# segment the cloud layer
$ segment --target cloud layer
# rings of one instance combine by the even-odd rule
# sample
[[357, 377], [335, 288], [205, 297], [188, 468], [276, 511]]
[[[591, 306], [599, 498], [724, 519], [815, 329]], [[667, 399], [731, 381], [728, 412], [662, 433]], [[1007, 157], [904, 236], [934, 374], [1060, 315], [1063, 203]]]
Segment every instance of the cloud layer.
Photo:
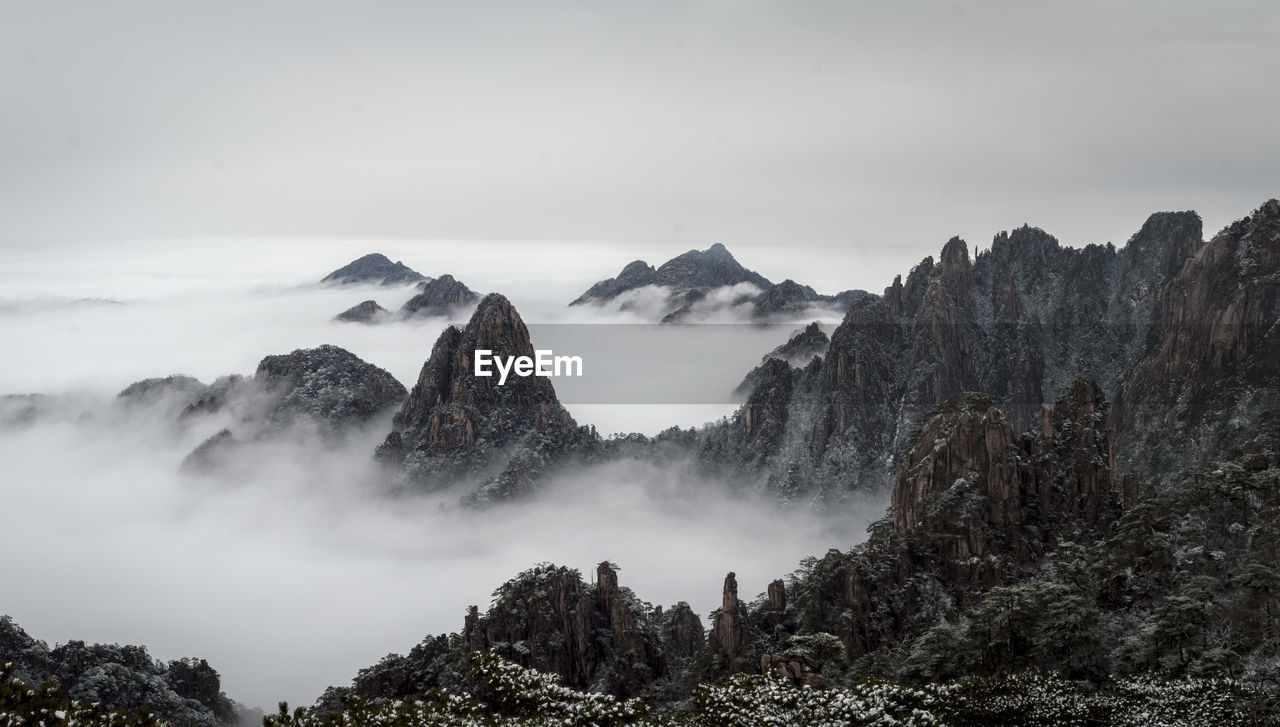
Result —
[[[687, 599], [704, 615], [717, 606], [724, 572], [736, 570], [745, 593], [752, 594], [795, 567], [801, 557], [858, 542], [879, 506], [827, 520], [778, 510], [684, 471], [628, 461], [569, 474], [552, 483], [537, 503], [477, 513], [456, 509], [457, 495], [389, 500], [377, 492], [369, 455], [390, 427], [386, 417], [337, 446], [287, 438], [236, 450], [239, 459], [229, 478], [182, 477], [177, 470], [186, 453], [229, 421], [214, 416], [177, 428], [167, 407], [123, 409], [110, 401], [130, 381], [182, 371], [209, 381], [219, 373], [250, 373], [261, 356], [333, 341], [411, 384], [443, 322], [367, 326], [330, 323], [332, 314], [371, 294], [394, 304], [410, 290], [303, 286], [354, 255], [345, 249], [331, 262], [323, 248], [281, 242], [270, 255], [235, 254], [241, 247], [91, 251], [75, 257], [9, 254], [0, 279], [0, 337], [17, 351], [0, 365], [0, 393], [41, 391], [58, 397], [56, 413], [27, 427], [0, 428], [0, 531], [2, 611], [40, 638], [142, 643], [163, 659], [198, 654], [220, 669], [229, 696], [259, 706], [310, 702], [328, 684], [340, 684], [390, 651], [405, 651], [426, 634], [459, 629], [467, 604], [487, 605], [492, 588], [534, 563], [554, 560], [589, 572], [603, 558], [622, 565], [622, 582], [657, 604]], [[593, 407], [573, 410], [581, 422], [652, 432], [674, 423], [693, 424], [719, 416], [730, 407]], [[507, 293], [532, 317], [610, 320], [597, 311], [564, 309], [565, 296], [530, 284]], [[700, 365], [722, 369], [725, 386], [734, 385], [744, 369], [734, 361], [710, 358]], [[427, 273], [440, 273], [422, 251], [404, 250], [406, 263]], [[473, 280], [485, 290], [511, 272], [499, 266], [490, 277]]]

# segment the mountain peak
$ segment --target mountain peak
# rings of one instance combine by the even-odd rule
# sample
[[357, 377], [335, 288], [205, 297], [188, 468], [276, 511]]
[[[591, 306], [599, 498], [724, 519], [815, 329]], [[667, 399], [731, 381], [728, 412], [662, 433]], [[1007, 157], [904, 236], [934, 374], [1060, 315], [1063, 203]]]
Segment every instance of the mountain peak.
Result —
[[430, 280], [427, 277], [411, 269], [399, 261], [393, 262], [382, 253], [370, 253], [359, 258], [325, 276], [321, 282], [340, 285], [357, 284], [400, 285]]
[[403, 316], [437, 316], [446, 317], [475, 302], [480, 296], [448, 273], [437, 278], [419, 283], [420, 292], [404, 304], [400, 311]]
[[508, 497], [536, 475], [538, 464], [551, 459], [540, 454], [545, 448], [564, 449], [578, 434], [577, 425], [559, 402], [550, 379], [539, 376], [513, 376], [500, 383], [498, 376], [476, 376], [474, 365], [477, 350], [488, 350], [495, 359], [535, 355], [529, 331], [513, 305], [502, 294], [492, 293], [481, 299], [465, 328], [449, 327], [439, 336], [405, 404], [393, 419], [394, 430], [377, 453], [383, 461], [402, 467], [409, 481], [433, 486], [447, 484], [468, 473], [499, 471], [497, 493], [483, 493], [487, 497]]

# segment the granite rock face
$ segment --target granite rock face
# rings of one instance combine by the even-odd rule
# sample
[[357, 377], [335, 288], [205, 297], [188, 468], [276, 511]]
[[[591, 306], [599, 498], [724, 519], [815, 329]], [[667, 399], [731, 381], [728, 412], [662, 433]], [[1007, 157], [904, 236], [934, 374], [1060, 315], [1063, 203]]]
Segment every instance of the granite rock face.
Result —
[[579, 428], [559, 402], [549, 378], [512, 375], [500, 386], [498, 376], [475, 376], [474, 361], [475, 350], [491, 350], [494, 357], [534, 356], [534, 350], [527, 328], [507, 298], [491, 293], [481, 301], [465, 328], [449, 327], [441, 334], [402, 408], [393, 417], [393, 431], [376, 453], [379, 459], [400, 471], [405, 485], [433, 489], [448, 485], [461, 478], [478, 479], [484, 483], [475, 494], [486, 500], [507, 499], [524, 491], [549, 466], [591, 438], [587, 430]]
[[327, 284], [346, 285], [350, 284], [405, 285], [430, 280], [425, 276], [414, 271], [399, 261], [393, 262], [381, 253], [371, 253], [361, 257], [325, 276], [321, 282]]
[[[639, 601], [629, 589], [619, 586], [615, 567], [606, 562], [598, 566], [594, 584], [584, 583], [578, 570], [552, 565], [539, 566], [519, 575], [495, 591], [493, 605], [482, 615], [474, 605], [465, 618], [462, 639], [468, 650], [481, 650], [496, 646], [502, 654], [522, 665], [562, 675], [568, 685], [579, 688], [605, 684], [613, 694], [625, 697], [636, 695], [667, 672], [661, 629], [662, 612]], [[703, 635], [695, 614], [691, 625], [682, 617], [677, 633], [696, 628], [697, 633], [687, 634], [700, 645]]]
[[1105, 535], [1119, 516], [1121, 495], [1117, 486], [1114, 431], [1108, 403], [1095, 382], [1082, 377], [1052, 407], [1044, 406], [1039, 431], [1018, 436], [986, 396], [971, 394], [955, 396], [931, 414], [903, 456], [891, 497], [891, 518], [896, 531], [916, 535], [939, 557], [947, 584], [991, 586], [1001, 581], [1007, 572], [1033, 564], [1064, 534], [1084, 530], [1094, 535]]
[[474, 304], [480, 296], [452, 276], [447, 274], [419, 285], [420, 292], [406, 302], [400, 309], [401, 316], [450, 316], [458, 310]]
[[1145, 474], [1164, 475], [1189, 458], [1203, 458], [1219, 454], [1231, 443], [1265, 433], [1280, 434], [1280, 203], [1273, 198], [1248, 217], [1231, 224], [1181, 265], [1172, 260], [1155, 260], [1150, 264], [1177, 271], [1164, 289], [1154, 329], [1140, 357], [1122, 381], [1118, 405], [1125, 467], [1134, 467]]
[[[963, 239], [949, 239], [937, 260], [926, 258], [903, 279], [899, 276], [882, 296], [865, 296], [852, 304], [818, 361], [790, 369], [791, 387], [781, 385], [788, 372], [780, 367], [756, 369], [745, 383], [758, 394], [724, 425], [706, 435], [700, 457], [708, 471], [730, 471], [733, 478], [773, 491], [784, 499], [826, 500], [888, 489], [897, 455], [931, 409], [962, 391], [985, 391], [1015, 434], [1035, 428], [1048, 393], [1068, 388], [1078, 376], [1088, 376], [1113, 398], [1156, 327], [1162, 296], [1180, 288], [1168, 283], [1202, 246], [1200, 217], [1190, 212], [1154, 214], [1121, 250], [1107, 244], [1067, 249], [1042, 230], [1025, 226], [996, 236], [991, 248], [972, 260]], [[1265, 320], [1268, 277], [1260, 272], [1257, 289], [1240, 295], [1259, 304], [1254, 321]], [[758, 430], [762, 410], [782, 430], [765, 437], [743, 436]]]
[[939, 619], [996, 586], [1017, 582], [1035, 573], [1049, 551], [1066, 541], [1089, 542], [1111, 536], [1122, 512], [1122, 493], [1115, 467], [1115, 434], [1108, 403], [1095, 381], [1081, 377], [1052, 407], [1044, 406], [1037, 430], [1018, 435], [988, 396], [970, 393], [956, 395], [929, 413], [901, 456], [892, 492], [889, 518], [872, 527], [868, 541], [848, 554], [833, 554], [831, 564], [817, 577], [831, 613], [848, 613], [850, 617], [824, 622], [823, 629], [839, 637], [850, 660], [933, 626]]
[[708, 642], [712, 659], [712, 672], [714, 676], [720, 676], [724, 674], [748, 671], [754, 667], [748, 656], [747, 631], [748, 616], [745, 605], [739, 600], [736, 574], [731, 572], [725, 578], [722, 595], [722, 605], [714, 614]]

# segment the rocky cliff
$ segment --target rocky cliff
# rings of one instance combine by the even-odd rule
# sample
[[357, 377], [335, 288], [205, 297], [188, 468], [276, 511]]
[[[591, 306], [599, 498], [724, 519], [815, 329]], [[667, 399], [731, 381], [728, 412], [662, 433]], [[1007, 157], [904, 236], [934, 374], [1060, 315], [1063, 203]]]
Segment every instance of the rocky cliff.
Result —
[[494, 357], [535, 356], [527, 328], [510, 302], [499, 294], [489, 294], [480, 303], [465, 328], [449, 327], [439, 336], [402, 408], [394, 416], [393, 429], [377, 453], [378, 458], [399, 472], [403, 485], [436, 490], [464, 480], [472, 483], [474, 493], [483, 500], [505, 499], [521, 493], [549, 466], [590, 440], [589, 431], [579, 427], [558, 401], [553, 385], [547, 377], [511, 375], [503, 385], [497, 376], [475, 376], [474, 351], [489, 349]]
[[1227, 227], [1195, 254], [1179, 264], [1171, 260], [1152, 263], [1177, 272], [1163, 290], [1155, 325], [1139, 358], [1123, 378], [1118, 404], [1125, 465], [1153, 475], [1167, 474], [1190, 457], [1202, 458], [1222, 453], [1229, 444], [1265, 432], [1280, 435], [1280, 201], [1272, 199], [1251, 215]]
[[[1042, 230], [1025, 226], [996, 236], [991, 247], [973, 260], [963, 239], [949, 239], [936, 262], [930, 256], [879, 295], [855, 300], [817, 362], [756, 370], [746, 381], [746, 406], [705, 438], [702, 457], [708, 471], [729, 470], [734, 478], [760, 482], [786, 499], [840, 499], [853, 492], [888, 489], [894, 459], [927, 412], [961, 391], [985, 391], [1016, 435], [1039, 425], [1040, 411], [1050, 392], [1063, 390], [1078, 376], [1088, 376], [1113, 399], [1155, 327], [1166, 285], [1202, 246], [1200, 217], [1191, 212], [1153, 214], [1122, 249], [1107, 244], [1068, 249]], [[1238, 295], [1253, 301], [1269, 300], [1261, 289], [1275, 283], [1256, 264], [1257, 286]], [[762, 410], [777, 431], [756, 438]], [[1260, 322], [1268, 309], [1260, 302], [1252, 314]], [[1207, 304], [1199, 300], [1188, 305], [1199, 311]], [[754, 470], [746, 473], [738, 463], [748, 463]]]

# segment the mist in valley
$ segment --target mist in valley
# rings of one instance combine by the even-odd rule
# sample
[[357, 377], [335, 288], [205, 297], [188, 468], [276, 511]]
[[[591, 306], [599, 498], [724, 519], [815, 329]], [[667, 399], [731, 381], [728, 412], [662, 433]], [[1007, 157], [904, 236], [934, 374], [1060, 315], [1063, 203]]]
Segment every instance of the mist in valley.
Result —
[[[535, 500], [478, 511], [459, 507], [457, 492], [391, 497], [370, 455], [390, 429], [390, 413], [335, 440], [297, 432], [238, 448], [232, 468], [218, 476], [183, 476], [178, 469], [191, 449], [234, 420], [225, 412], [176, 423], [173, 405], [123, 406], [113, 398], [132, 381], [182, 372], [207, 382], [227, 373], [251, 374], [261, 357], [331, 343], [345, 348], [411, 386], [446, 320], [428, 319], [369, 326], [331, 322], [333, 315], [368, 297], [393, 310], [412, 294], [411, 287], [317, 286], [324, 273], [369, 250], [363, 246], [298, 242], [262, 246], [238, 243], [96, 248], [72, 255], [57, 251], [8, 250], [0, 274], [0, 338], [10, 344], [0, 364], [0, 394], [46, 394], [33, 421], [6, 419], [24, 399], [0, 407], [0, 499], [0, 581], [6, 584], [1, 608], [38, 639], [141, 643], [162, 659], [202, 656], [221, 672], [226, 694], [249, 705], [306, 704], [389, 652], [404, 652], [425, 635], [460, 630], [466, 605], [487, 606], [494, 587], [535, 563], [551, 561], [590, 572], [605, 558], [621, 565], [620, 582], [656, 605], [686, 600], [704, 616], [719, 605], [721, 579], [734, 570], [747, 598], [796, 567], [802, 557], [858, 543], [883, 503], [821, 517], [803, 510], [783, 511], [728, 484], [698, 478], [687, 467], [626, 460], [568, 472], [543, 485]], [[540, 323], [638, 323], [644, 317], [624, 309], [565, 306], [599, 274], [600, 261], [580, 260], [563, 281], [518, 283], [527, 251], [502, 262], [447, 252], [451, 247], [398, 243], [378, 248], [431, 276], [450, 271], [478, 291], [506, 294], [537, 335]], [[596, 425], [601, 434], [695, 426], [733, 411], [729, 390], [788, 330], [742, 326], [743, 344], [723, 355], [680, 361], [680, 327], [672, 327], [672, 348], [654, 356], [719, 376], [727, 395], [659, 405], [619, 404], [602, 397], [566, 404], [579, 423]], [[652, 377], [676, 376], [654, 364]]]

